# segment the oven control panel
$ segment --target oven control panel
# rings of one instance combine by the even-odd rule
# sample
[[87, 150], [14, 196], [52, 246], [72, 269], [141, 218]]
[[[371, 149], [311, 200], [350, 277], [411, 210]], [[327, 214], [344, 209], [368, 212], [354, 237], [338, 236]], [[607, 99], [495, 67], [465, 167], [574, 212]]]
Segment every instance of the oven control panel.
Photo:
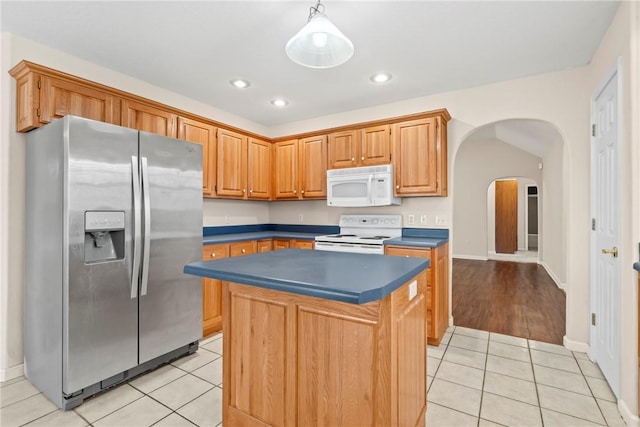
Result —
[[354, 214], [344, 214], [346, 215], [341, 215], [339, 223], [340, 227], [357, 228], [395, 228], [402, 229], [402, 216], [393, 214], [381, 214], [377, 215], [369, 214], [364, 214], [360, 215]]

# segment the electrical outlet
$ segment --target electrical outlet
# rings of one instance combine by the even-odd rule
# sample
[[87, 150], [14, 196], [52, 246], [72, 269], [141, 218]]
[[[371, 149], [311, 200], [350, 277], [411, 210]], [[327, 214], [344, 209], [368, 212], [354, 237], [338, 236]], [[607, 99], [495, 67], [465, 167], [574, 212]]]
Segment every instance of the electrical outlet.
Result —
[[230, 223], [230, 218], [227, 214], [227, 216], [225, 216], [225, 223], [228, 224]]
[[435, 221], [436, 225], [440, 225], [442, 226], [447, 225], [447, 219], [446, 215], [438, 215], [435, 217]]
[[299, 213], [298, 216], [298, 222], [300, 223], [304, 222], [304, 215], [303, 213]]
[[413, 214], [409, 214], [408, 216], [407, 214], [407, 224], [410, 225], [414, 225], [415, 221], [415, 216]]
[[426, 225], [427, 223], [427, 215], [421, 215], [420, 219], [420, 223], [423, 225]]

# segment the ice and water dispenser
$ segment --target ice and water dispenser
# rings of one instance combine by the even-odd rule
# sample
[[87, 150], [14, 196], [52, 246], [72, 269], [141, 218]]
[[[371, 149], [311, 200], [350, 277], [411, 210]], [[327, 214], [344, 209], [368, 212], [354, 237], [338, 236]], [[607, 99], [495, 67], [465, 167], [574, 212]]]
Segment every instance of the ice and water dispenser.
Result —
[[125, 213], [122, 211], [85, 211], [85, 247], [84, 249], [85, 263], [101, 262], [120, 259], [124, 259], [125, 239]]

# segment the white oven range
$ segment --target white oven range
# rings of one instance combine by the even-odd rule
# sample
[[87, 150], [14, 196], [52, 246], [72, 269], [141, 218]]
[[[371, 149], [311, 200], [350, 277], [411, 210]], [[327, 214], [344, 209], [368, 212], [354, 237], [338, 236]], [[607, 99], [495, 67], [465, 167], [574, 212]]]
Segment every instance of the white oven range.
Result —
[[384, 254], [384, 249], [383, 242], [388, 239], [402, 236], [402, 215], [384, 214], [375, 215], [369, 214], [342, 214], [339, 221], [340, 230], [340, 234], [317, 236], [315, 239], [315, 250], [375, 254]]

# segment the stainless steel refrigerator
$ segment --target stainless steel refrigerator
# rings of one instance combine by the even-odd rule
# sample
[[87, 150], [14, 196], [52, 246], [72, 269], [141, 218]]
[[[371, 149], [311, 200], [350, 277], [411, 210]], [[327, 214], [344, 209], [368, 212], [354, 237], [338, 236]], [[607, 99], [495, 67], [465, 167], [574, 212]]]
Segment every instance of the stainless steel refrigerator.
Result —
[[26, 144], [26, 231], [24, 344], [26, 377], [61, 409], [69, 409], [79, 405], [85, 398], [178, 357], [196, 351], [202, 330], [202, 297], [201, 280], [183, 273], [184, 265], [201, 259], [202, 241], [202, 162], [201, 145], [71, 116], [67, 116], [29, 133]]

